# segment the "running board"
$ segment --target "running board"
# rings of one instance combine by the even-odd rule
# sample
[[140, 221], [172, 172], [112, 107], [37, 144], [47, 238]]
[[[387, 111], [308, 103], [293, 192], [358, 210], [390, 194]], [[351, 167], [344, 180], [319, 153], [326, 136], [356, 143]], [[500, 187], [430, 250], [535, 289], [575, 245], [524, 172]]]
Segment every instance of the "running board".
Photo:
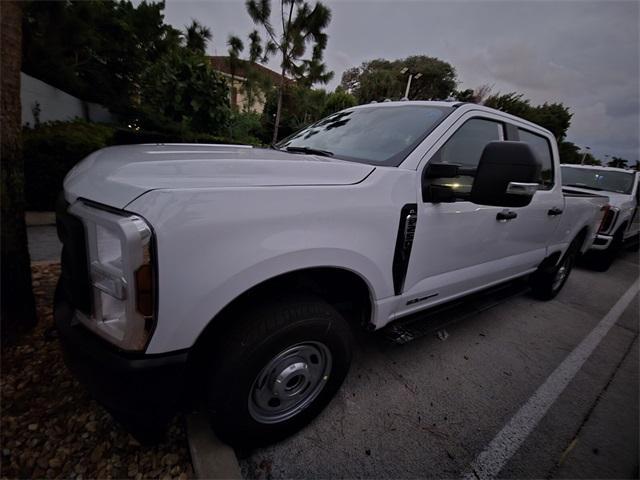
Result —
[[387, 342], [399, 345], [427, 335], [436, 333], [450, 326], [496, 306], [514, 297], [521, 295], [529, 290], [527, 282], [521, 278], [513, 281], [498, 285], [482, 291], [428, 310], [400, 318], [382, 329], [380, 333]]

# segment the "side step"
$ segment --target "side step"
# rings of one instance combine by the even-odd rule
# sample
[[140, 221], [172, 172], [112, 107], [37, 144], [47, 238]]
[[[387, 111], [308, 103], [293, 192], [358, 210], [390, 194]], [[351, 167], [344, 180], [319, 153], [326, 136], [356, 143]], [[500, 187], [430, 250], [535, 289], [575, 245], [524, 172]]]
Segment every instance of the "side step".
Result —
[[482, 291], [448, 303], [434, 307], [428, 310], [400, 318], [382, 329], [380, 333], [384, 339], [393, 344], [403, 344], [426, 335], [436, 333], [450, 326], [502, 303], [511, 298], [521, 295], [530, 289], [525, 279], [518, 279], [513, 281], [498, 285]]

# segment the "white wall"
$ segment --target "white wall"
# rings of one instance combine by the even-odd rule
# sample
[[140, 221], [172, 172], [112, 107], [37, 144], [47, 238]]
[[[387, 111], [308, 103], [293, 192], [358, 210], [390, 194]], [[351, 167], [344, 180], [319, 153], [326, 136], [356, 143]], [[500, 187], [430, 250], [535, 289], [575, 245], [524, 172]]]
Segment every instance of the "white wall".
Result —
[[57, 120], [66, 121], [77, 117], [96, 122], [114, 122], [115, 118], [106, 108], [98, 104], [83, 101], [31, 76], [21, 73], [21, 88], [22, 124], [34, 126], [35, 122], [33, 111], [37, 101], [40, 107], [39, 119], [41, 123]]

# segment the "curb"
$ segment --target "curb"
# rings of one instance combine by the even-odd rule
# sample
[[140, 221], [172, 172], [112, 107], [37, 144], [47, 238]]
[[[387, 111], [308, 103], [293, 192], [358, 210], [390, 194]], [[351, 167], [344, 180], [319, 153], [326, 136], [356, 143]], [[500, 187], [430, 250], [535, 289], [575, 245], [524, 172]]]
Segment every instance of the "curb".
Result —
[[194, 412], [187, 415], [187, 435], [192, 462], [196, 478], [207, 479], [229, 479], [238, 480], [242, 479], [239, 465], [233, 449], [219, 440], [211, 428], [207, 415], [202, 412]]

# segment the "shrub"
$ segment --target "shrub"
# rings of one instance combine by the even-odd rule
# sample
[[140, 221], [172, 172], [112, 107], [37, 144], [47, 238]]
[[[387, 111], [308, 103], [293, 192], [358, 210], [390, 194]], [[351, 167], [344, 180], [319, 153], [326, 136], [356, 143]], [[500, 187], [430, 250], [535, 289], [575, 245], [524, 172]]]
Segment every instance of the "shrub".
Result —
[[114, 132], [113, 127], [78, 120], [70, 122], [54, 122], [43, 124], [36, 128], [23, 130], [23, 150], [25, 170], [25, 191], [27, 210], [53, 210], [58, 193], [62, 190], [62, 182], [67, 172], [79, 161], [92, 152], [111, 144]]
[[236, 113], [232, 114], [229, 134], [232, 140], [235, 142], [254, 145], [260, 145], [265, 135], [261, 121], [261, 114], [250, 112], [244, 112], [242, 113]]

